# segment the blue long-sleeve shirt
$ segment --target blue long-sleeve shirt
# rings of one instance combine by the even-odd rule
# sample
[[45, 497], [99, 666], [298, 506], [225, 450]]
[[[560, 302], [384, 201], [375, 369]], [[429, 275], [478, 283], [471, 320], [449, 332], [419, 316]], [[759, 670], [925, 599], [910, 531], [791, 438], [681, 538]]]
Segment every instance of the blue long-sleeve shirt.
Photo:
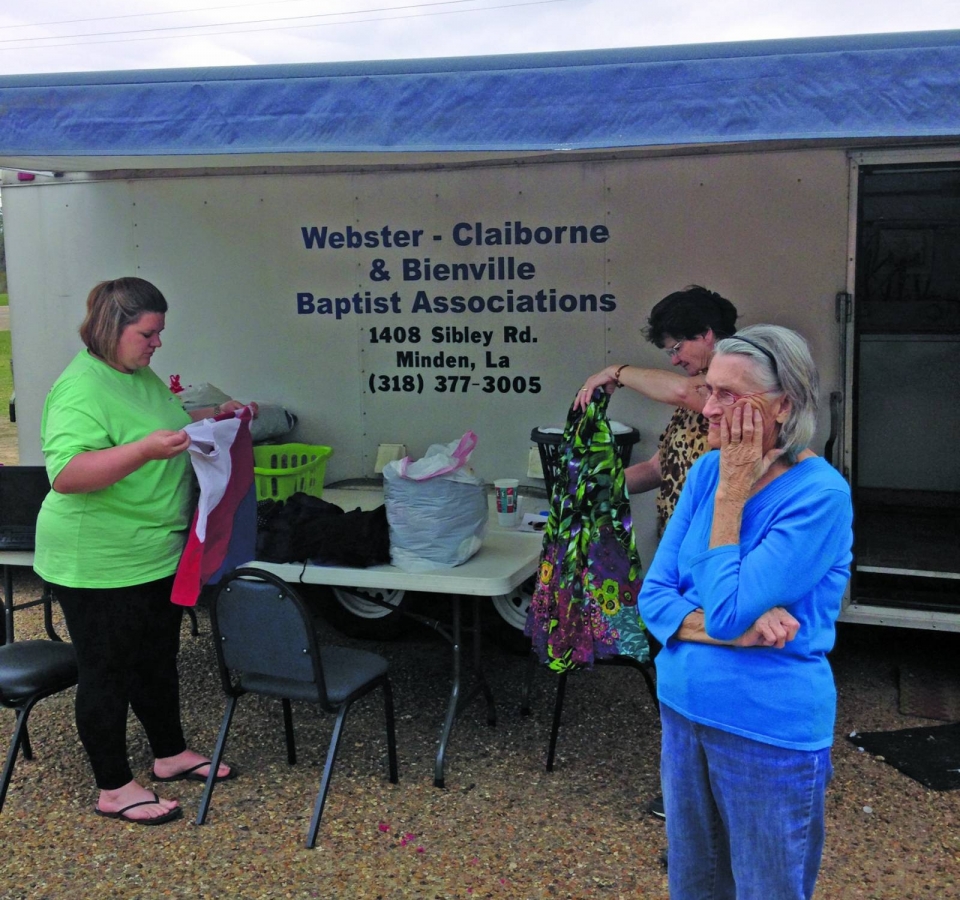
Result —
[[[837, 698], [827, 654], [835, 643], [835, 625], [849, 573], [852, 539], [852, 510], [849, 487], [840, 475], [821, 458], [810, 458], [793, 466], [748, 500], [743, 512], [740, 543], [709, 549], [714, 497], [719, 478], [719, 453], [712, 451], [695, 463], [641, 589], [639, 607], [645, 623], [664, 646], [656, 660], [659, 700], [693, 721], [766, 743], [791, 749], [814, 750], [831, 745]], [[690, 611], [703, 608], [707, 634], [723, 641], [739, 637], [765, 612], [775, 606], [785, 607], [801, 624], [795, 639], [782, 648], [736, 648], [681, 641], [673, 637]]]

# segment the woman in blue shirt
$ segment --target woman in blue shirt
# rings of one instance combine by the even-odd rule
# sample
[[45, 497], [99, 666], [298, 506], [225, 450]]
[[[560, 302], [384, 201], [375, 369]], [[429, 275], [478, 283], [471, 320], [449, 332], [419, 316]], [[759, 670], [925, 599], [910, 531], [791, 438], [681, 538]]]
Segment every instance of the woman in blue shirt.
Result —
[[672, 900], [810, 898], [813, 893], [823, 845], [823, 797], [832, 772], [830, 756], [837, 695], [826, 655], [832, 648], [851, 558], [852, 512], [848, 485], [832, 467], [807, 448], [816, 426], [818, 377], [804, 339], [787, 328], [758, 324], [718, 343], [702, 389], [712, 450], [694, 465], [638, 597], [642, 618], [664, 647], [656, 661], [663, 730], [661, 772], [667, 816], [670, 889]]

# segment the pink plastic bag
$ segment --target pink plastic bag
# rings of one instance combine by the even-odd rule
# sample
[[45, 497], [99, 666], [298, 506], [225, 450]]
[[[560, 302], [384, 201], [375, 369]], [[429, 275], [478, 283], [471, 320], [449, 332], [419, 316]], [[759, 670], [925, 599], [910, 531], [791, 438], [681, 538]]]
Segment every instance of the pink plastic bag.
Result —
[[[477, 434], [468, 430], [459, 441], [444, 445], [438, 444], [431, 445], [421, 459], [415, 461], [407, 456], [397, 463], [397, 471], [400, 477], [415, 481], [421, 481], [445, 475], [449, 476], [462, 470], [467, 466], [468, 460], [478, 441]], [[472, 482], [477, 479], [470, 471], [462, 480]], [[456, 477], [449, 480], [461, 480]]]

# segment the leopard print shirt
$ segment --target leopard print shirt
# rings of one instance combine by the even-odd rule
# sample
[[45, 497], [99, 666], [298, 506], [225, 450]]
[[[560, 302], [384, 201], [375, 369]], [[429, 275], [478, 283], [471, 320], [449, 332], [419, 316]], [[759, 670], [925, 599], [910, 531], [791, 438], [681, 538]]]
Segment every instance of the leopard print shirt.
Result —
[[662, 537], [668, 521], [674, 510], [689, 469], [698, 458], [710, 449], [707, 440], [708, 422], [701, 414], [682, 407], [678, 407], [660, 438], [659, 447], [659, 458], [661, 473], [661, 484], [656, 500], [658, 537]]

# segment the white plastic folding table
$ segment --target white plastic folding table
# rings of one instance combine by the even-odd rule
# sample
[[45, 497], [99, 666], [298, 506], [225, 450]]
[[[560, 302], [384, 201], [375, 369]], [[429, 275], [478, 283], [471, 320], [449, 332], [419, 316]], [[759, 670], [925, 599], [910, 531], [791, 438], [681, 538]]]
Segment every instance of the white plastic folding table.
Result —
[[[486, 701], [488, 725], [496, 725], [496, 709], [492, 692], [483, 672], [480, 620], [480, 600], [510, 593], [537, 571], [542, 541], [542, 534], [500, 527], [491, 499], [490, 521], [483, 545], [476, 555], [460, 566], [421, 573], [406, 572], [392, 565], [381, 565], [363, 568], [254, 561], [247, 564], [274, 573], [289, 583], [390, 590], [404, 590], [449, 595], [451, 604], [451, 619], [449, 627], [431, 620], [431, 624], [452, 646], [451, 688], [435, 761], [434, 782], [437, 787], [444, 787], [444, 760], [454, 721], [474, 697], [482, 693]], [[462, 656], [462, 599], [473, 597], [473, 636], [475, 684], [461, 696]], [[324, 499], [346, 510], [375, 508], [383, 502], [382, 491], [371, 489], [327, 489], [322, 493]]]

